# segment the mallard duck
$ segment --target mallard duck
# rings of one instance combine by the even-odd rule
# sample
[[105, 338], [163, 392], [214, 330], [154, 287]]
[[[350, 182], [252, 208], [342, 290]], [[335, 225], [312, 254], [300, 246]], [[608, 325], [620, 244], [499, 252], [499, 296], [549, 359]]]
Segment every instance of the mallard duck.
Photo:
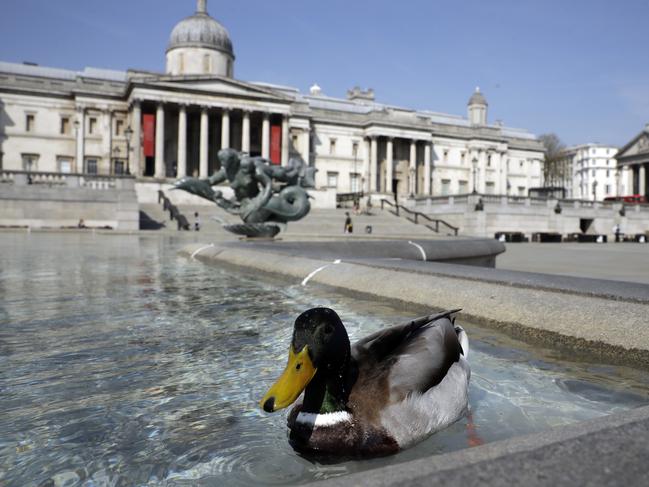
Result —
[[305, 311], [295, 321], [287, 366], [281, 376], [259, 402], [265, 412], [272, 412], [288, 407], [304, 392], [303, 401], [292, 408], [288, 416], [289, 440], [294, 449], [305, 453], [353, 456], [374, 456], [390, 454], [409, 447], [458, 420], [467, 411], [470, 368], [466, 359], [468, 351], [468, 338], [464, 330], [455, 324], [452, 316], [457, 310], [421, 317], [400, 325], [390, 327], [363, 338], [351, 347], [347, 332], [337, 313], [331, 309], [319, 307]]

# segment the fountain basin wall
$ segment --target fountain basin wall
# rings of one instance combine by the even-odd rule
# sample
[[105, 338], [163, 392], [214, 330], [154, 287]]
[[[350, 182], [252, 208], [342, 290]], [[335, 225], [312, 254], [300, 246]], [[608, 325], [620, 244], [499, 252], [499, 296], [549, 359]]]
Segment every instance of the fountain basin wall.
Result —
[[578, 278], [564, 278], [560, 287], [547, 286], [548, 276], [540, 274], [505, 272], [494, 269], [471, 268], [479, 272], [467, 272], [467, 267], [440, 263], [408, 261], [401, 262], [377, 259], [342, 261], [336, 264], [333, 260], [302, 255], [295, 249], [291, 257], [278, 250], [271, 250], [268, 245], [258, 247], [247, 244], [204, 245], [194, 244], [184, 248], [181, 253], [222, 266], [235, 266], [284, 277], [290, 281], [300, 282], [308, 278], [308, 284], [320, 284], [338, 289], [343, 292], [426, 306], [433, 310], [462, 308], [463, 319], [504, 330], [513, 336], [570, 351], [575, 351], [611, 362], [649, 368], [649, 329], [646, 325], [649, 314], [649, 286]]

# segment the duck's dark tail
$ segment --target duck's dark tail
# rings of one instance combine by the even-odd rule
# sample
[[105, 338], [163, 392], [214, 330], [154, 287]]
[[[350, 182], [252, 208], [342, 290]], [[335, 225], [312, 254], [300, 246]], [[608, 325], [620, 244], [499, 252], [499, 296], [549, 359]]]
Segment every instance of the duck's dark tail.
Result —
[[469, 349], [469, 344], [468, 335], [462, 327], [458, 325], [454, 325], [455, 330], [457, 334], [462, 350], [462, 354], [466, 359], [468, 357]]

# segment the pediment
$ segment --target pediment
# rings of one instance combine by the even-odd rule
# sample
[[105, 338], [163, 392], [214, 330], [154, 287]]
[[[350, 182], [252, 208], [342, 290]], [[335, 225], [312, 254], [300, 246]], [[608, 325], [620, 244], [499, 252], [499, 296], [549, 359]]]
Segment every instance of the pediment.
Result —
[[618, 158], [625, 157], [630, 157], [642, 154], [649, 154], [649, 134], [643, 132], [634, 139], [624, 147], [623, 147], [617, 155]]
[[289, 100], [286, 96], [281, 93], [265, 88], [256, 86], [252, 84], [220, 77], [206, 78], [181, 78], [167, 77], [147, 83], [150, 86], [160, 87], [165, 87], [176, 90], [180, 88], [185, 90], [215, 94], [222, 94], [234, 97], [256, 98], [270, 100]]

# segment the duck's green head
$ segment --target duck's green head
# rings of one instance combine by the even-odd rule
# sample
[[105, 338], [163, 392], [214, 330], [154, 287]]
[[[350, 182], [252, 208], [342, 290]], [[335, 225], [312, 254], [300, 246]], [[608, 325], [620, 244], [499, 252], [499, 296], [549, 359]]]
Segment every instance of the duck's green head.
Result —
[[319, 370], [335, 370], [335, 366], [347, 358], [349, 351], [349, 339], [346, 331], [337, 313], [330, 308], [311, 308], [302, 313], [295, 321], [287, 366], [281, 376], [268, 391], [260, 402], [260, 406], [267, 412], [273, 412], [286, 407], [294, 402], [311, 381]]

